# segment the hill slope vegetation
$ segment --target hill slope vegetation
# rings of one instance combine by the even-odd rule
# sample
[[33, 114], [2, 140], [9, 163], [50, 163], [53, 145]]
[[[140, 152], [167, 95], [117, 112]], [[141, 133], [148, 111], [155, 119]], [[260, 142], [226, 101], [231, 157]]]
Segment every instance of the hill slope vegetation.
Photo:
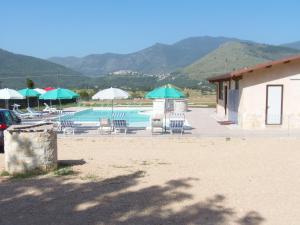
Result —
[[73, 70], [46, 60], [20, 54], [16, 54], [0, 49], [0, 80], [2, 81], [2, 85], [5, 86], [15, 88], [24, 87], [26, 78], [31, 78], [39, 84], [44, 86], [51, 85], [57, 85], [57, 83], [63, 83], [69, 85], [75, 84], [74, 79], [78, 81], [81, 73], [73, 71]]
[[224, 44], [214, 51], [178, 72], [188, 75], [189, 78], [193, 79], [200, 80], [213, 76], [246, 67], [261, 63], [286, 57], [297, 54], [300, 54], [300, 50], [290, 49], [292, 48], [274, 46], [261, 44], [240, 42], [230, 42]]

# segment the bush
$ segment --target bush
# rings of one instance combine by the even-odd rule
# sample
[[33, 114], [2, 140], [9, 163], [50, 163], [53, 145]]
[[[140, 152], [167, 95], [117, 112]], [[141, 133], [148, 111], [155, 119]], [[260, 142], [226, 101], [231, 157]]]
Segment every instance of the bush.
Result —
[[90, 98], [90, 97], [89, 93], [85, 90], [81, 90], [77, 92], [79, 93], [77, 94], [79, 94], [81, 99], [85, 100], [89, 100]]

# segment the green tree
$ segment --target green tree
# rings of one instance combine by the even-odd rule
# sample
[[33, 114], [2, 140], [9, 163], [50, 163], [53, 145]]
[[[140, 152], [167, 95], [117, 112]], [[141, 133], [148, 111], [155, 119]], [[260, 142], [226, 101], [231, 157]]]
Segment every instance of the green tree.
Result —
[[26, 84], [28, 88], [32, 89], [36, 86], [35, 85], [34, 81], [28, 78], [26, 80]]
[[78, 93], [79, 94], [81, 99], [86, 100], [87, 100], [91, 97], [90, 96], [87, 90], [79, 90]]

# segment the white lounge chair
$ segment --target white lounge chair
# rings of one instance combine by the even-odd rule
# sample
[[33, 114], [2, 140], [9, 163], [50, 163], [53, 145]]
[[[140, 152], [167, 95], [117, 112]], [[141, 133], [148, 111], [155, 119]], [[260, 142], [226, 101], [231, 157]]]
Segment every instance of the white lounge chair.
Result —
[[173, 120], [171, 119], [176, 120], [185, 120], [185, 114], [184, 113], [180, 113], [172, 112], [174, 113], [170, 113], [169, 118], [169, 119]]
[[171, 133], [172, 134], [177, 131], [179, 131], [181, 134], [181, 136], [184, 132], [184, 120], [170, 120], [169, 128]]
[[126, 120], [122, 119], [118, 120], [120, 119], [115, 119], [117, 120], [113, 120], [113, 129], [116, 134], [119, 130], [120, 133], [123, 129], [124, 131], [124, 133], [127, 134], [128, 129]]
[[62, 110], [58, 110], [58, 109], [54, 107], [50, 107], [47, 103], [44, 103], [45, 107], [45, 109], [43, 109], [43, 112], [54, 113], [62, 113]]
[[99, 122], [99, 124], [98, 133], [102, 133], [100, 134], [107, 133], [111, 133], [112, 129], [112, 127], [110, 119], [106, 118], [101, 118]]
[[75, 132], [75, 128], [74, 121], [68, 120], [62, 120], [58, 122], [58, 130], [63, 132], [64, 136], [66, 134], [73, 134], [74, 136]]
[[27, 112], [33, 116], [38, 116], [39, 117], [45, 115], [41, 112], [35, 111], [35, 110], [29, 107], [25, 110], [27, 110]]
[[19, 117], [25, 119], [31, 118], [35, 117], [33, 115], [29, 113], [25, 113], [21, 111], [18, 109], [19, 105], [15, 104], [13, 106], [13, 112]]
[[162, 134], [164, 130], [163, 117], [163, 115], [156, 115], [152, 117], [151, 122], [151, 131], [153, 134], [155, 129], [160, 129]]
[[24, 119], [30, 119], [34, 117], [30, 114], [24, 113], [20, 113], [19, 111], [13, 110], [13, 111], [19, 118]]
[[171, 134], [175, 133], [176, 132], [180, 132], [181, 134], [181, 136], [184, 132], [185, 115], [184, 113], [171, 113], [169, 117], [169, 127]]

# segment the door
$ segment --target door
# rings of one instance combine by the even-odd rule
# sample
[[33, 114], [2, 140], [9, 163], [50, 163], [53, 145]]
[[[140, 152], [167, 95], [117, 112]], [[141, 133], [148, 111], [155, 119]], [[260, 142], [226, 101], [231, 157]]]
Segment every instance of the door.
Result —
[[283, 85], [267, 85], [267, 92], [266, 111], [266, 124], [269, 125], [281, 125], [282, 123], [282, 116], [283, 96]]
[[224, 101], [225, 115], [227, 115], [227, 110], [228, 96], [228, 88], [226, 85], [224, 88]]
[[239, 97], [239, 90], [229, 90], [228, 93], [228, 119], [236, 124], [238, 123], [238, 115]]

